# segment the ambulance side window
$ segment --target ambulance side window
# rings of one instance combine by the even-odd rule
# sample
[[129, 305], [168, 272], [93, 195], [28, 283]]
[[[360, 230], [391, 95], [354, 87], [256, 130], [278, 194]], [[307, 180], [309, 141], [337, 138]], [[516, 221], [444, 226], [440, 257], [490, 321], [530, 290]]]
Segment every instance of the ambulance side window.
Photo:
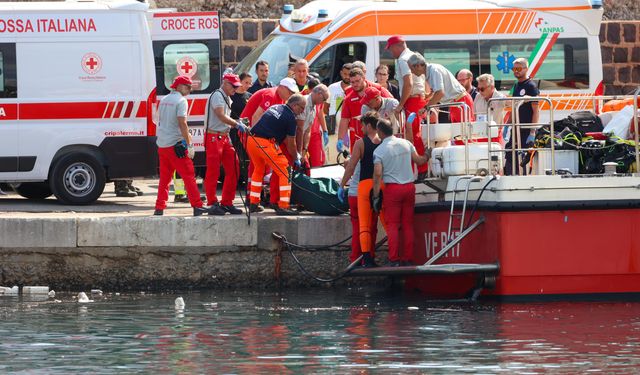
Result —
[[[407, 47], [413, 51], [421, 53], [428, 62], [432, 62], [440, 64], [446, 67], [451, 73], [455, 74], [462, 69], [469, 69], [477, 78], [479, 70], [479, 65], [478, 46], [477, 41], [461, 41], [443, 41], [416, 40], [412, 41], [407, 41]], [[389, 66], [390, 73], [389, 78], [397, 80], [395, 76], [395, 61], [388, 50], [385, 51], [386, 41], [379, 43], [379, 49], [381, 52], [380, 63]]]
[[522, 57], [528, 59], [534, 52], [544, 58], [534, 77], [540, 89], [547, 90], [572, 89], [587, 89], [589, 85], [589, 67], [588, 44], [586, 38], [566, 38], [557, 40], [549, 51], [535, 50], [539, 40], [531, 39], [507, 40], [486, 40], [480, 42], [482, 67], [483, 73], [491, 73], [495, 78], [496, 88], [500, 90], [509, 90], [515, 83], [515, 79], [511, 70], [515, 59]]
[[189, 41], [154, 41], [154, 52], [156, 69], [157, 95], [164, 95], [169, 93], [172, 82], [178, 75], [185, 75], [191, 78], [194, 83], [192, 93], [196, 94], [203, 93], [210, 93], [219, 86], [220, 69], [219, 40], [206, 40], [198, 41], [193, 40]]
[[15, 44], [5, 43], [0, 43], [0, 98], [17, 98], [17, 86], [16, 63], [16, 57]]
[[310, 66], [310, 72], [316, 72], [320, 76], [321, 82], [327, 85], [341, 80], [339, 74], [343, 64], [352, 62], [357, 60], [366, 61], [366, 44], [362, 42], [347, 42], [334, 45], [325, 50]]

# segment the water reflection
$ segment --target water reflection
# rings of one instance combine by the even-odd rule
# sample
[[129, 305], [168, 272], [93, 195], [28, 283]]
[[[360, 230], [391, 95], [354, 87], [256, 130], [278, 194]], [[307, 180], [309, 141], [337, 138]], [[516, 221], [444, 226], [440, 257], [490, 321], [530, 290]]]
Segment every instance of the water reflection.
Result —
[[0, 297], [0, 373], [15, 372], [68, 374], [73, 373], [284, 373], [316, 372], [327, 373], [516, 373], [549, 372], [579, 373], [598, 369], [606, 373], [630, 373], [640, 366], [640, 303], [435, 304], [426, 302], [419, 296], [400, 295], [358, 289], [345, 291], [313, 291], [276, 293], [224, 292], [181, 293], [186, 303], [185, 310], [175, 310], [174, 301], [178, 294], [154, 295], [99, 295], [91, 305], [78, 305], [71, 294], [56, 294], [59, 302]]

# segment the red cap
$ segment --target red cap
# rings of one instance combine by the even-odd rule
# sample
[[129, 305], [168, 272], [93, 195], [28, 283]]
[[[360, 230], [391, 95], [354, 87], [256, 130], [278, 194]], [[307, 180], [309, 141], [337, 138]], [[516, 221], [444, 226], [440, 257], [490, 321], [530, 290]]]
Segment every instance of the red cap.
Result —
[[385, 49], [387, 49], [387, 50], [393, 45], [398, 43], [405, 42], [405, 39], [401, 36], [397, 35], [393, 35], [395, 36], [391, 36], [388, 40]]
[[232, 84], [236, 88], [241, 86], [241, 81], [238, 75], [232, 74], [233, 73], [228, 73], [223, 76], [223, 80], [228, 82]]
[[193, 83], [191, 79], [187, 76], [182, 75], [175, 78], [173, 84], [169, 87], [172, 89], [176, 89], [178, 85], [182, 84], [191, 86]]
[[364, 105], [368, 105], [371, 100], [381, 95], [381, 92], [377, 88], [370, 86], [364, 90], [364, 95], [361, 99], [361, 104]]

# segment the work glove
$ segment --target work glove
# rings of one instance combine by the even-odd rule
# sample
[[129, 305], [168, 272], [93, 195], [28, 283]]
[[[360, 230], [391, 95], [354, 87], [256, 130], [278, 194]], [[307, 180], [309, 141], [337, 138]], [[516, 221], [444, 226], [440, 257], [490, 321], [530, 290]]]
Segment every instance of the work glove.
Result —
[[344, 142], [342, 139], [338, 139], [336, 147], [338, 153], [341, 153], [345, 147]]
[[185, 140], [181, 140], [174, 145], [174, 152], [178, 158], [182, 158], [186, 157], [188, 152], [188, 148], [187, 144]]
[[249, 129], [250, 128], [246, 125], [245, 125], [243, 121], [239, 120], [238, 120], [236, 124], [236, 129], [237, 127], [238, 132], [242, 133], [246, 133]]
[[338, 189], [337, 194], [338, 200], [343, 204], [345, 203], [345, 199], [347, 195], [347, 191], [342, 187], [340, 186]]
[[187, 156], [191, 159], [193, 159], [195, 155], [195, 149], [193, 144], [189, 144], [187, 148]]
[[371, 189], [370, 194], [370, 203], [373, 210], [377, 213], [379, 213], [382, 209], [383, 192], [379, 190], [379, 194], [376, 196], [374, 196], [373, 191], [373, 189]]
[[328, 131], [323, 131], [322, 136], [323, 143], [323, 147], [326, 147], [328, 145], [329, 141], [329, 136]]
[[535, 140], [535, 135], [530, 133], [526, 140], [525, 146], [528, 147], [533, 147]]
[[297, 153], [296, 158], [295, 162], [294, 160], [294, 165], [295, 169], [300, 169], [302, 165], [301, 158], [301, 157], [300, 153]]
[[407, 118], [406, 123], [408, 124], [412, 124], [414, 121], [416, 117], [416, 113], [414, 112], [411, 112]]

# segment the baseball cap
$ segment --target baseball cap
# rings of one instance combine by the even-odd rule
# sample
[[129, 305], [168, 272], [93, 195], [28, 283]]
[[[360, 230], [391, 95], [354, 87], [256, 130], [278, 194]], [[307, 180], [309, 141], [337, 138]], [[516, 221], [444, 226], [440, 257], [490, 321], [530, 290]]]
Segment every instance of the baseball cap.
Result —
[[176, 89], [178, 85], [182, 84], [191, 86], [193, 83], [191, 79], [187, 76], [182, 75], [175, 78], [174, 81], [170, 87], [172, 89]]
[[223, 75], [223, 80], [228, 82], [234, 86], [236, 88], [241, 86], [241, 80], [240, 80], [238, 75], [232, 73], [228, 73]]
[[388, 40], [385, 49], [389, 49], [392, 45], [403, 42], [405, 42], [405, 39], [401, 36], [397, 35], [393, 35], [395, 36], [391, 36]]
[[364, 95], [361, 99], [361, 101], [360, 101], [362, 105], [368, 105], [369, 102], [373, 99], [381, 95], [380, 90], [374, 87], [370, 86], [364, 90]]
[[287, 77], [288, 78], [283, 78], [279, 83], [279, 85], [287, 87], [291, 92], [295, 93], [299, 93], [299, 90], [295, 81], [293, 78]]

